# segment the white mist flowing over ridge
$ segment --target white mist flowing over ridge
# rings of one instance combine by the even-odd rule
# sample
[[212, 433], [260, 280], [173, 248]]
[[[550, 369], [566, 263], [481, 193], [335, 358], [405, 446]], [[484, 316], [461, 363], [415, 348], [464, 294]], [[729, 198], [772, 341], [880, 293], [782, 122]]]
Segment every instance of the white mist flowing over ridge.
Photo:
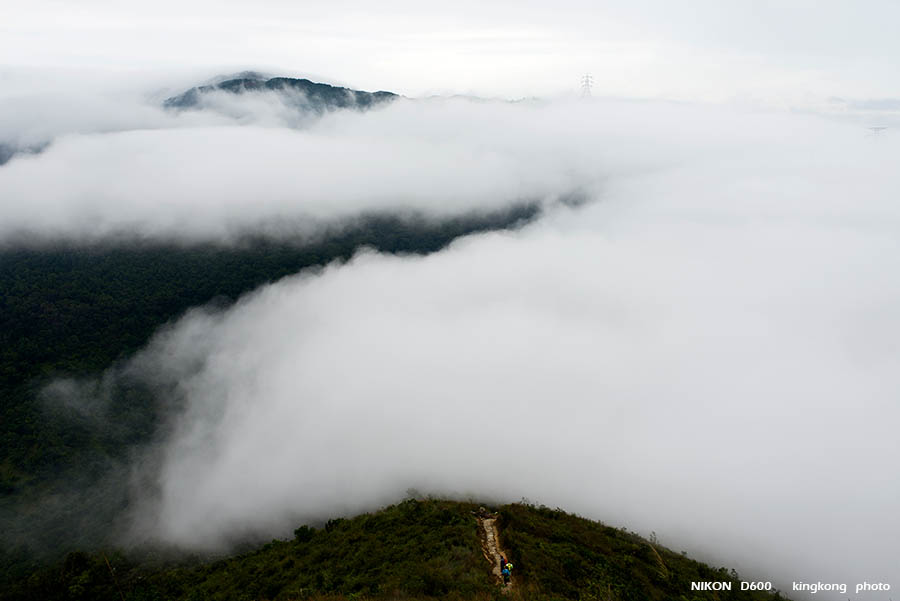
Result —
[[[27, 570], [45, 547], [58, 554], [98, 539], [132, 550], [226, 553], [290, 533], [298, 526], [399, 501], [406, 490], [490, 502], [528, 499], [648, 534], [674, 550], [776, 585], [792, 598], [843, 601], [848, 595], [798, 595], [790, 582], [890, 582], [893, 592], [856, 595], [859, 601], [899, 600], [900, 462], [900, 1], [610, 0], [420, 2], [176, 0], [145, 2], [0, 2], [0, 242], [1, 266], [0, 303], [1, 380], [12, 385], [0, 477], [3, 562]], [[103, 374], [43, 380], [134, 347], [150, 323], [211, 289], [224, 294], [322, 256], [342, 256], [360, 239], [387, 248], [435, 249], [453, 232], [505, 226], [508, 230], [468, 235], [426, 256], [386, 255], [361, 247], [352, 258], [264, 284], [231, 304], [218, 296], [161, 326], [140, 351], [116, 359]], [[369, 110], [292, 91], [200, 88], [240, 77], [297, 77], [399, 97]], [[112, 329], [81, 336], [78, 328], [108, 312]], [[41, 326], [4, 328], [6, 306]], [[109, 279], [110, 289], [88, 291], [77, 273]], [[168, 269], [199, 284], [195, 293], [164, 279]], [[37, 570], [22, 586], [52, 589]], [[34, 344], [59, 329], [59, 349]], [[589, 73], [595, 85], [583, 99], [578, 83]], [[162, 282], [140, 299], [140, 281]], [[216, 270], [201, 274], [203, 257], [212, 257]], [[126, 307], [149, 307], [136, 320]]]
[[223, 242], [275, 223], [310, 230], [322, 221], [347, 219], [366, 212], [411, 211], [437, 218], [468, 212], [498, 210], [520, 201], [550, 204], [569, 193], [597, 194], [606, 179], [669, 168], [696, 157], [718, 155], [741, 161], [745, 145], [761, 140], [802, 153], [818, 141], [825, 144], [853, 143], [863, 130], [825, 124], [813, 118], [742, 114], [719, 108], [659, 103], [597, 102], [536, 102], [516, 104], [460, 100], [401, 101], [364, 113], [340, 111], [298, 127], [283, 115], [283, 105], [264, 94], [255, 98], [227, 99], [248, 113], [238, 120], [203, 111], [135, 120], [130, 129], [96, 133], [64, 133], [39, 154], [18, 156], [0, 169], [0, 241], [22, 237], [97, 240], [114, 237]]
[[[560, 141], [543, 151], [532, 145], [519, 149], [503, 128], [523, 127], [519, 139], [541, 129], [528, 121], [542, 118], [542, 111], [519, 110], [513, 123], [502, 125], [494, 141], [472, 127], [456, 132], [430, 122], [450, 113], [433, 103], [425, 107], [408, 104], [365, 114], [334, 115], [305, 130], [258, 126], [184, 127], [66, 136], [39, 155], [18, 158], [0, 170], [0, 195], [13, 201], [0, 206], [0, 236], [11, 236], [21, 231], [60, 236], [93, 239], [131, 232], [144, 237], [218, 241], [271, 220], [348, 218], [365, 211], [420, 211], [431, 217], [502, 208], [514, 202], [541, 200], [592, 183], [584, 168], [552, 153]], [[497, 107], [471, 108], [467, 117], [486, 119]]]
[[[283, 535], [303, 519], [373, 508], [411, 485], [424, 492], [484, 495], [516, 501], [521, 496], [643, 531], [656, 530], [663, 543], [736, 568], [745, 576], [777, 582], [897, 578], [892, 543], [900, 536], [896, 507], [900, 373], [900, 210], [895, 200], [900, 189], [895, 141], [844, 137], [841, 144], [823, 145], [820, 139], [843, 129], [812, 129], [800, 119], [790, 145], [781, 138], [744, 139], [740, 154], [704, 151], [718, 146], [695, 138], [678, 159], [659, 160], [676, 146], [660, 132], [653, 159], [625, 168], [636, 149], [624, 148], [599, 200], [581, 209], [559, 211], [520, 232], [471, 236], [426, 259], [361, 254], [349, 263], [267, 285], [220, 314], [196, 310], [160, 334], [128, 368], [153, 382], [174, 386], [186, 409], [174, 421], [153, 476], [160, 490], [135, 513], [133, 535], [195, 548], [217, 548], [240, 534]], [[652, 161], [668, 168], [642, 169]]]

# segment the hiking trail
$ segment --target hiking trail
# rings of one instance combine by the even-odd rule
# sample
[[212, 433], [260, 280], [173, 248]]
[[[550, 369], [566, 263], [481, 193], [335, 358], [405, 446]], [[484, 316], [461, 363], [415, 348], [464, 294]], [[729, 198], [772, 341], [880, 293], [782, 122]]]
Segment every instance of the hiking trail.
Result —
[[501, 586], [504, 593], [508, 592], [513, 586], [513, 581], [511, 576], [509, 584], [504, 583], [500, 566], [501, 558], [510, 556], [499, 546], [499, 538], [496, 526], [496, 522], [497, 518], [496, 514], [491, 514], [482, 508], [476, 514], [476, 519], [479, 525], [479, 535], [481, 539], [483, 554], [492, 566], [492, 573], [497, 583]]

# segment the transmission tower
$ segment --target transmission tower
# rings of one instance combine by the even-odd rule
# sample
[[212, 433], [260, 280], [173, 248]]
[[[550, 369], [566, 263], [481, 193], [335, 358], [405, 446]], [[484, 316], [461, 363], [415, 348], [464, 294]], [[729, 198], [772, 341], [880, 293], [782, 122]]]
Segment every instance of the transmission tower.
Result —
[[591, 97], [591, 90], [593, 83], [593, 78], [591, 74], [585, 74], [581, 80], [581, 97]]

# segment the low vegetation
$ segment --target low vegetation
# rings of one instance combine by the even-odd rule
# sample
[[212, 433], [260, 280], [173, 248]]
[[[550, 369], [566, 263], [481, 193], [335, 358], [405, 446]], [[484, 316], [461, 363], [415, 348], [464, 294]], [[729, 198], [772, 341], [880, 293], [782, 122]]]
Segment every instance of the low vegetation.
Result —
[[[514, 588], [506, 595], [491, 577], [491, 566], [482, 553], [473, 503], [411, 499], [376, 512], [347, 519], [333, 519], [319, 528], [300, 526], [291, 540], [275, 540], [255, 550], [234, 557], [207, 561], [195, 559], [165, 566], [157, 556], [71, 552], [62, 563], [38, 571], [9, 587], [0, 597], [4, 601], [35, 599], [50, 601], [89, 599], [100, 601], [199, 600], [286, 600], [302, 599], [356, 601], [362, 599], [411, 599], [543, 601], [637, 600], [778, 599], [777, 594], [740, 590], [736, 573], [704, 565], [630, 533], [557, 510], [523, 504], [500, 506], [500, 537], [514, 565]], [[692, 580], [715, 580], [735, 583], [732, 592], [690, 591]]]

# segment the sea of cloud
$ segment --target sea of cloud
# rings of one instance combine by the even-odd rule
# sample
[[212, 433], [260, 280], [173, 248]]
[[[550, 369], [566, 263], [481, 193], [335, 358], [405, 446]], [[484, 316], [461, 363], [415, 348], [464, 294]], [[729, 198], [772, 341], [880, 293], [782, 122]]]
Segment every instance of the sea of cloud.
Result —
[[130, 368], [169, 388], [184, 405], [155, 470], [158, 491], [138, 511], [134, 534], [194, 548], [216, 548], [246, 534], [283, 534], [301, 520], [372, 509], [411, 486], [428, 493], [518, 500], [521, 496], [657, 535], [666, 543], [763, 579], [817, 581], [894, 576], [891, 549], [900, 529], [894, 510], [900, 488], [895, 477], [899, 346], [900, 255], [895, 231], [878, 223], [843, 223], [820, 211], [774, 211], [751, 222], [715, 207], [705, 212], [679, 192], [662, 201], [655, 186], [637, 185], [623, 198], [552, 219], [523, 231], [470, 237], [428, 258], [401, 258], [364, 253], [321, 274], [291, 277], [255, 292], [224, 313], [195, 312], [159, 336]]
[[286, 535], [298, 522], [378, 507], [412, 486], [425, 493], [512, 500], [524, 497], [648, 533], [654, 530], [663, 543], [763, 580], [848, 581], [897, 578], [893, 546], [900, 535], [897, 424], [900, 419], [900, 173], [896, 139], [807, 116], [737, 113], [714, 107], [613, 101], [488, 103], [458, 100], [403, 101], [373, 112], [333, 114], [298, 129], [263, 123], [224, 124], [63, 136], [40, 155], [16, 159], [0, 169], [0, 197], [24, 201], [1, 203], [0, 236], [24, 230], [92, 240], [119, 232], [196, 241], [220, 240], [274, 218], [342, 218], [373, 210], [414, 210], [437, 217], [581, 190], [591, 202], [578, 208], [556, 207], [525, 230], [470, 236], [429, 257], [395, 257], [363, 252], [349, 262], [263, 286], [225, 311], [197, 309], [163, 331], [123, 369], [172, 395], [176, 407], [164, 437], [134, 469], [139, 476], [129, 537], [200, 549], [221, 549], [241, 537]]
[[338, 111], [320, 118], [297, 110], [295, 100], [273, 92], [236, 94], [221, 92], [205, 96], [200, 110], [168, 111], [160, 107], [164, 93], [142, 94], [129, 90], [90, 92], [36, 92], [0, 99], [8, 110], [0, 111], [0, 139], [21, 148], [43, 148], [42, 153], [20, 153], [0, 169], [0, 242], [61, 238], [94, 241], [111, 237], [228, 243], [250, 232], [279, 224], [307, 234], [323, 222], [335, 222], [374, 212], [415, 212], [431, 218], [502, 209], [521, 202], [553, 203], [563, 195], [599, 193], [607, 179], [666, 168], [704, 156], [727, 155], [739, 160], [744, 145], [764, 137], [772, 144], [791, 142], [797, 133], [809, 143], [832, 143], [831, 134], [812, 118], [735, 114], [719, 108], [657, 103], [548, 101], [490, 102], [466, 99], [401, 100], [368, 112]]
[[[272, 92], [237, 95], [221, 92], [207, 95], [200, 109], [177, 112], [135, 101], [133, 114], [120, 107], [107, 113], [108, 98], [97, 100], [88, 108], [62, 111], [51, 98], [44, 107], [38, 102], [14, 121], [0, 124], [0, 132], [17, 148], [43, 148], [43, 152], [19, 154], [0, 170], [0, 241], [42, 238], [62, 238], [93, 241], [115, 236], [129, 238], [228, 242], [253, 230], [288, 221], [304, 232], [324, 221], [338, 221], [373, 212], [414, 212], [434, 218], [505, 208], [521, 202], [549, 202], [597, 183], [596, 166], [585, 162], [584, 137], [566, 140], [567, 131], [554, 130], [547, 122], [571, 126], [577, 106], [480, 104], [464, 100], [401, 101], [368, 112], [342, 111], [320, 117], [297, 109], [294, 100]], [[12, 99], [10, 115], [26, 100]]]

